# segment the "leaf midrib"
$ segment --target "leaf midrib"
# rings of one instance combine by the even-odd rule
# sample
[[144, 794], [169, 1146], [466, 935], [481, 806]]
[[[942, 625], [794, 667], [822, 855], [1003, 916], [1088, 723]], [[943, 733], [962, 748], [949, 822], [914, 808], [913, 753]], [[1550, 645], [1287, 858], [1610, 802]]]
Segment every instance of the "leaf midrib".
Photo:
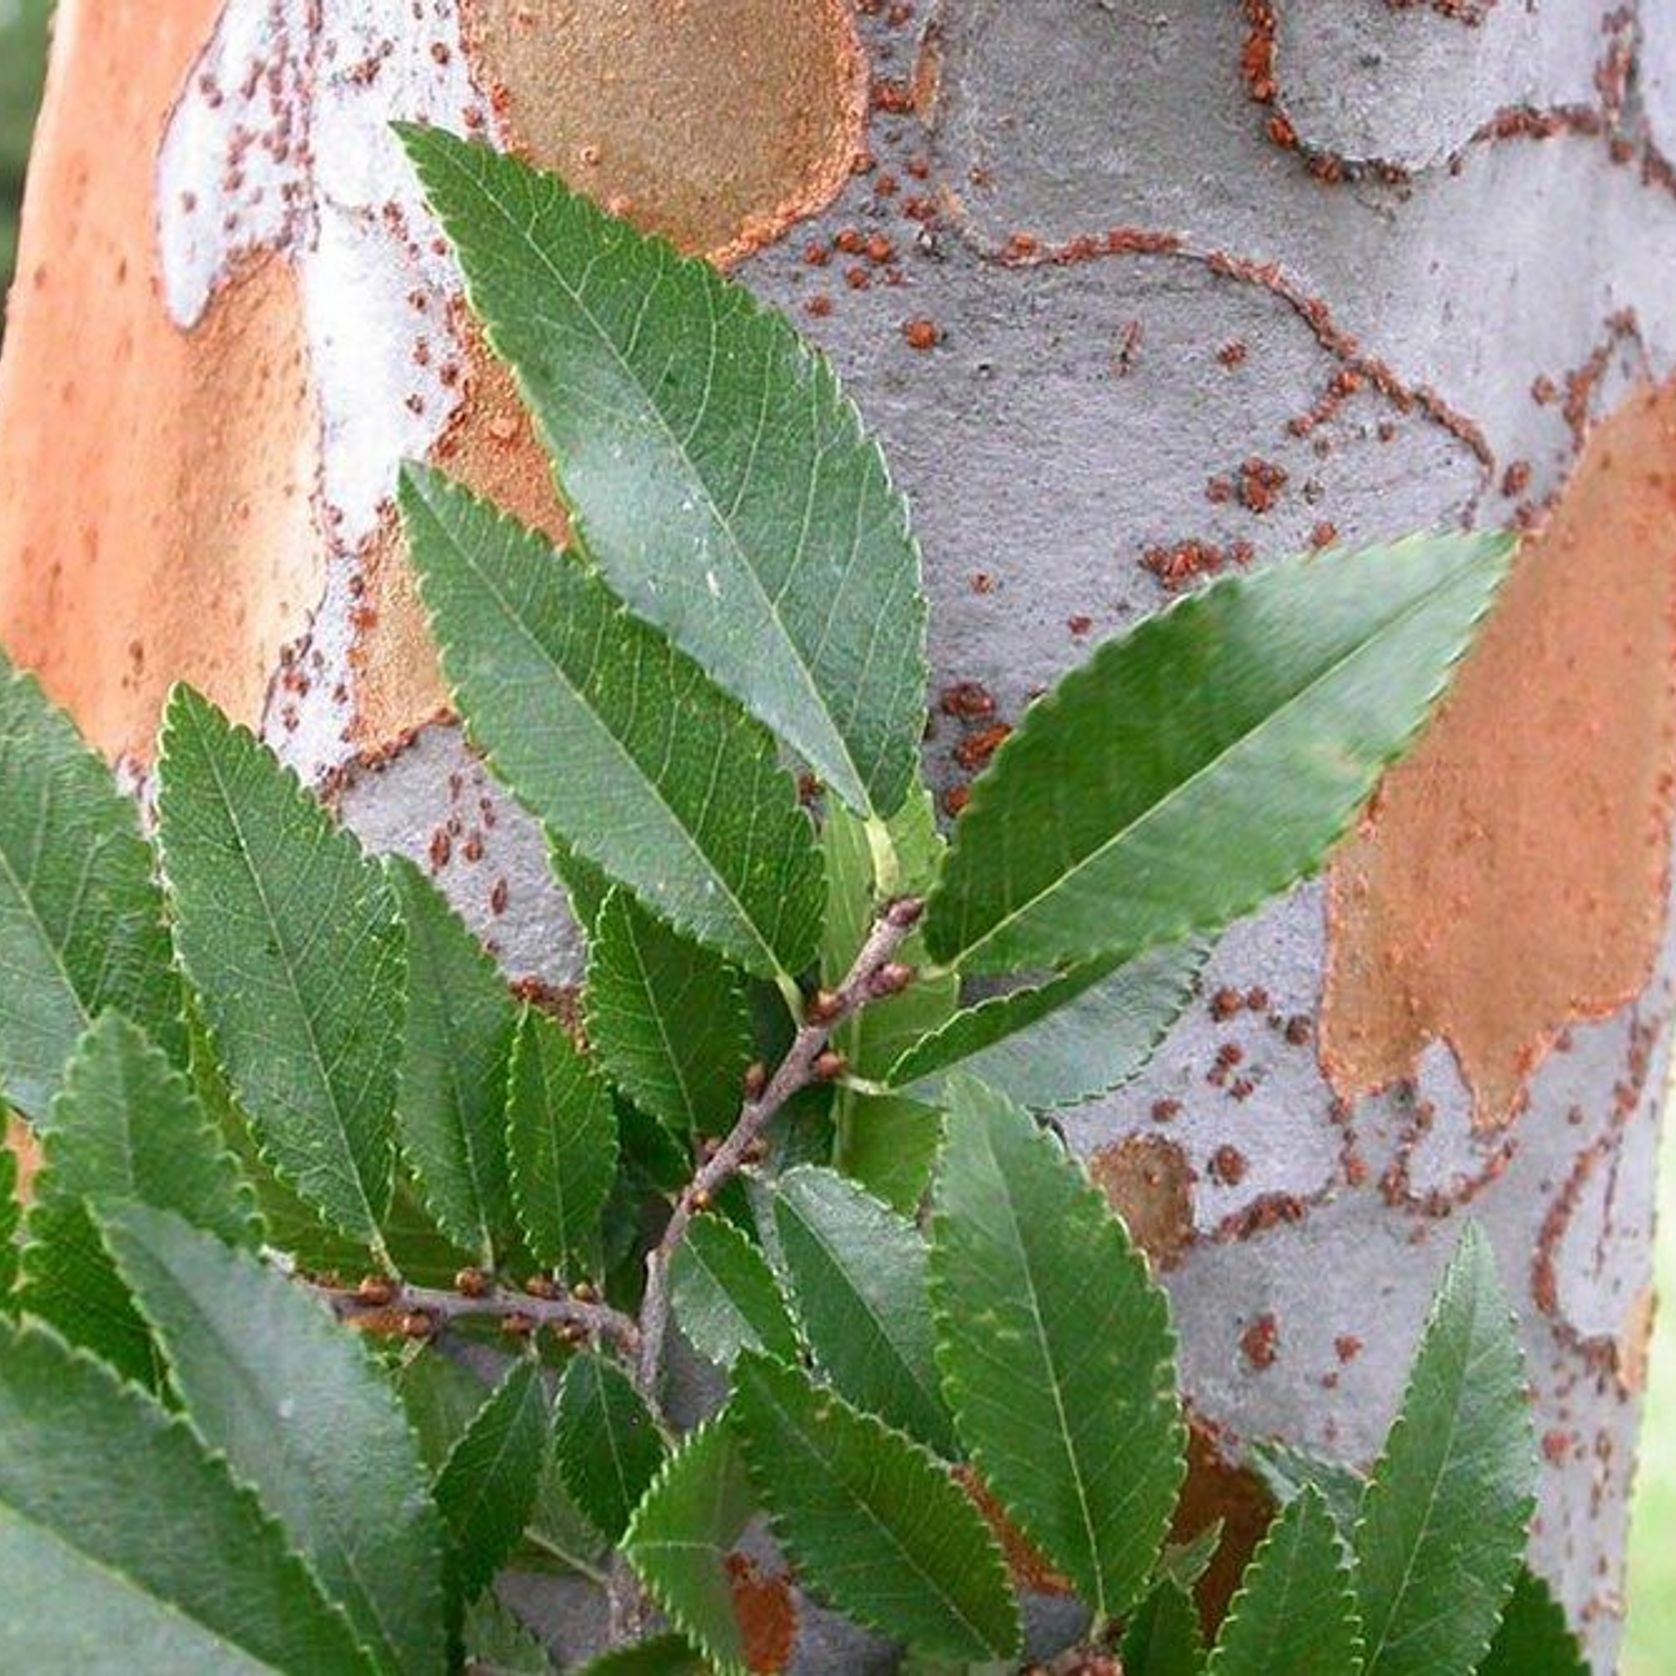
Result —
[[[951, 955], [951, 964], [959, 965], [1050, 898], [1064, 890], [1073, 879], [1126, 842], [1239, 751], [1255, 741], [1383, 639], [1403, 627], [1447, 591], [1473, 574], [1473, 568], [1465, 563], [1377, 627], [1259, 719], [1256, 725], [1242, 731], [1191, 773], [1150, 804], [1119, 829], [1023, 901], [1012, 906], [981, 936]], [[1116, 647], [1131, 643], [1113, 642]]]
[[[457, 164], [451, 154], [443, 153], [446, 165], [485, 196], [517, 238], [526, 244], [586, 321], [630, 384], [641, 392], [646, 411], [651, 414], [673, 453], [687, 466], [686, 477], [696, 483], [707, 516], [724, 539], [763, 606], [788, 655], [780, 660], [795, 667], [817, 715], [825, 718], [839, 756], [848, 767], [867, 814], [873, 812], [871, 789], [816, 685], [813, 672], [781, 616], [776, 601], [765, 589], [731, 523], [723, 517], [712, 489], [634, 367], [627, 361], [582, 295], [536, 241], [531, 230], [521, 228], [487, 177], [477, 177]], [[538, 406], [522, 369], [514, 365], [514, 375], [531, 409]], [[492, 325], [488, 333], [492, 343], [498, 334]], [[792, 570], [801, 560], [793, 558]]]

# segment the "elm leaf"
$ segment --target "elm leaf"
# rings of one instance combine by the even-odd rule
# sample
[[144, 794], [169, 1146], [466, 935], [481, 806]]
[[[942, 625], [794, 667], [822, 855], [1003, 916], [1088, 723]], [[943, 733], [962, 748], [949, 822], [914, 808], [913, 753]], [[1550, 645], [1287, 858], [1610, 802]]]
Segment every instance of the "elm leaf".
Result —
[[1184, 1472], [1184, 1444], [1168, 1303], [1121, 1223], [1084, 1173], [1022, 1108], [969, 1078], [949, 1081], [946, 1135], [935, 1187], [930, 1269], [938, 1339], [938, 1363], [960, 1440], [1010, 1517], [1102, 1617], [1119, 1616], [1140, 1598], [1158, 1558]]
[[346, 1622], [255, 1500], [179, 1421], [146, 1395], [44, 1330], [0, 1322], [0, 1567], [7, 1581], [7, 1610], [0, 1614], [0, 1665], [15, 1671], [73, 1670], [80, 1676], [128, 1676], [139, 1668], [199, 1676], [230, 1671], [306, 1671], [314, 1676], [365, 1676], [373, 1669]]
[[1524, 1359], [1489, 1241], [1475, 1224], [1469, 1223], [1434, 1299], [1396, 1419], [1366, 1488], [1354, 1540], [1369, 1676], [1464, 1676], [1479, 1664], [1490, 1644], [1524, 1555], [1537, 1472], [1535, 1436], [1525, 1393]]
[[610, 1541], [617, 1542], [664, 1459], [664, 1443], [654, 1418], [632, 1383], [615, 1362], [593, 1352], [580, 1352], [569, 1362], [560, 1385], [554, 1424], [554, 1458], [560, 1481], [580, 1512]]
[[453, 243], [490, 344], [513, 368], [550, 449], [581, 546], [632, 610], [661, 629], [800, 754], [836, 794], [860, 813], [888, 816], [903, 802], [914, 772], [924, 717], [926, 608], [905, 503], [826, 361], [804, 345], [787, 321], [701, 263], [609, 216], [550, 174], [430, 128], [401, 131], [431, 204]]
[[141, 837], [136, 802], [118, 791], [108, 767], [82, 740], [69, 718], [47, 700], [35, 678], [18, 673], [0, 653], [0, 1096], [31, 1121], [45, 1116], [79, 1036], [102, 1011], [113, 1007], [133, 1019], [177, 1062], [184, 1062], [185, 1041], [180, 992], [149, 847]]
[[447, 1653], [442, 1576], [445, 1534], [435, 1507], [423, 1491], [425, 1472], [399, 1401], [361, 1342], [334, 1321], [328, 1309], [287, 1277], [161, 1210], [130, 1202], [100, 1207], [101, 1226], [117, 1267], [158, 1339], [187, 1417], [207, 1447], [224, 1454], [235, 1477], [253, 1488], [348, 1617], [380, 1670], [407, 1673], [443, 1672]]
[[681, 1139], [725, 1136], [738, 1116], [744, 1074], [752, 1053], [751, 1025], [744, 990], [735, 972], [714, 952], [681, 936], [619, 888], [606, 897], [590, 933], [586, 993], [589, 1042], [610, 1077], [640, 1108], [663, 1121]]
[[924, 935], [933, 958], [973, 973], [1059, 968], [1102, 955], [1125, 956], [1220, 928], [1316, 868], [1376, 782], [1428, 715], [1504, 576], [1514, 543], [1508, 535], [1421, 536], [1382, 547], [1305, 556], [1211, 586], [1104, 646], [1029, 711], [974, 787], [928, 910]]
[[760, 1251], [736, 1227], [717, 1215], [701, 1215], [691, 1222], [671, 1261], [670, 1290], [673, 1313], [687, 1341], [701, 1354], [720, 1366], [730, 1367], [742, 1349], [761, 1350], [786, 1361], [797, 1358], [798, 1339], [775, 1275]]
[[1520, 1573], [1489, 1651], [1476, 1676], [1587, 1676], [1590, 1668], [1580, 1643], [1546, 1581], [1525, 1567]]
[[444, 478], [410, 465], [399, 495], [420, 586], [440, 647], [444, 671], [491, 766], [532, 812], [582, 857], [628, 887], [659, 916], [761, 977], [800, 971], [814, 952], [823, 888], [812, 830], [770, 737], [654, 630], [628, 617], [596, 574]]
[[525, 1239], [538, 1263], [567, 1272], [593, 1273], [599, 1266], [601, 1216], [617, 1171], [618, 1143], [610, 1090], [557, 1022], [527, 1005], [518, 1028], [512, 1056], [507, 1108], [512, 1189]]
[[267, 1162], [337, 1230], [382, 1254], [381, 1222], [390, 1204], [394, 1160], [394, 1111], [402, 1046], [405, 940], [396, 904], [377, 864], [247, 729], [235, 726], [198, 693], [180, 685], [167, 703], [158, 768], [160, 844], [177, 919], [175, 936], [236, 1098], [253, 1125]]
[[851, 1406], [794, 1367], [746, 1352], [736, 1364], [730, 1409], [755, 1486], [772, 1516], [774, 1531], [805, 1585], [856, 1620], [932, 1652], [970, 1660], [1012, 1655], [1020, 1642], [1019, 1619], [998, 1545], [975, 1506], [946, 1468], [919, 1444]]
[[447, 1239], [491, 1270], [512, 1238], [515, 1225], [507, 1151], [504, 1093], [519, 1012], [494, 962], [437, 889], [407, 858], [389, 857], [386, 862], [407, 929], [409, 997], [396, 1114], [399, 1138], [427, 1210]]

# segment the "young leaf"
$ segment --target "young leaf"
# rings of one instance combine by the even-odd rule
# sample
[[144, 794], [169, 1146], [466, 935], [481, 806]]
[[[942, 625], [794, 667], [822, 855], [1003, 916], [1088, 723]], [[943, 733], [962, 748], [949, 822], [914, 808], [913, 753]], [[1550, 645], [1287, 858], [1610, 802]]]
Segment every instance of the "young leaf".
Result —
[[62, 1087], [40, 1127], [43, 1161], [27, 1223], [29, 1240], [23, 1254], [25, 1308], [123, 1374], [151, 1387], [160, 1373], [149, 1333], [117, 1274], [84, 1202], [96, 1196], [130, 1197], [177, 1212], [196, 1225], [236, 1243], [253, 1244], [262, 1230], [238, 1171], [186, 1080], [134, 1024], [109, 1011], [83, 1034], [65, 1071]]
[[795, 1368], [746, 1352], [736, 1363], [731, 1411], [754, 1483], [772, 1516], [775, 1533], [807, 1585], [857, 1621], [931, 1651], [972, 1659], [1013, 1655], [1020, 1642], [1019, 1620], [999, 1549], [975, 1506], [944, 1468], [921, 1446], [854, 1408]]
[[185, 1427], [149, 1398], [41, 1329], [20, 1330], [0, 1321], [0, 1545], [8, 1604], [0, 1618], [0, 1666], [15, 1671], [74, 1671], [92, 1676], [122, 1676], [139, 1668], [175, 1671], [245, 1670], [307, 1671], [312, 1676], [364, 1676], [372, 1669], [341, 1614], [326, 1602], [312, 1577], [250, 1494], [235, 1487], [223, 1462], [210, 1457]]
[[561, 1481], [578, 1508], [608, 1540], [619, 1542], [634, 1510], [664, 1460], [664, 1444], [654, 1419], [631, 1382], [616, 1364], [593, 1352], [576, 1354], [567, 1367], [560, 1386], [554, 1428], [555, 1459]]
[[1363, 1651], [1349, 1556], [1342, 1536], [1324, 1497], [1307, 1487], [1274, 1520], [1243, 1575], [1209, 1663], [1209, 1676], [1265, 1676], [1282, 1669], [1290, 1676], [1354, 1676], [1362, 1669]]
[[547, 1450], [549, 1432], [546, 1397], [539, 1369], [532, 1361], [518, 1361], [468, 1425], [451, 1450], [434, 1485], [435, 1500], [450, 1531], [453, 1579], [463, 1598], [472, 1600], [486, 1588], [518, 1542], [533, 1507]]
[[1396, 1421], [1367, 1487], [1354, 1540], [1369, 1676], [1446, 1676], [1473, 1671], [1489, 1645], [1523, 1556], [1536, 1478], [1535, 1438], [1525, 1397], [1523, 1359], [1490, 1245], [1475, 1223], [1468, 1225], [1433, 1303]]
[[1478, 1668], [1477, 1676], [1588, 1676], [1590, 1666], [1547, 1582], [1526, 1568], [1520, 1572], [1487, 1657]]
[[581, 855], [633, 890], [654, 912], [759, 976], [799, 971], [812, 956], [821, 907], [821, 878], [811, 828], [770, 738], [653, 630], [627, 616], [594, 572], [434, 473], [409, 466], [400, 497], [421, 591], [440, 644], [445, 671], [492, 766], [531, 810]]
[[406, 1673], [444, 1671], [447, 1644], [442, 1583], [443, 1531], [435, 1506], [420, 1492], [424, 1469], [398, 1400], [362, 1346], [291, 1280], [165, 1212], [132, 1203], [101, 1206], [101, 1226], [119, 1271], [154, 1330], [190, 1423], [208, 1447], [225, 1455], [234, 1476], [254, 1489], [350, 1620], [381, 1670]]
[[888, 1072], [891, 1085], [928, 1102], [939, 1099], [953, 1070], [970, 1075], [1031, 1110], [1045, 1110], [1081, 1101], [1115, 1087], [1138, 1073], [1184, 1008], [1208, 949], [1201, 943], [1183, 943], [1156, 949], [1128, 961], [1100, 956], [1042, 984], [990, 999], [957, 1014], [940, 1029], [910, 1047]]
[[797, 1336], [773, 1272], [759, 1250], [733, 1225], [713, 1214], [695, 1217], [672, 1259], [670, 1278], [671, 1301], [677, 1322], [691, 1346], [717, 1365], [729, 1368], [742, 1349], [760, 1350], [786, 1361], [797, 1359]]
[[48, 702], [34, 678], [18, 674], [0, 653], [0, 1091], [5, 1103], [33, 1121], [46, 1115], [78, 1037], [100, 1012], [112, 1007], [132, 1017], [177, 1061], [184, 1058], [181, 1000], [149, 848], [140, 836], [135, 802], [119, 793], [106, 764], [85, 746], [68, 717]]
[[404, 937], [394, 901], [377, 865], [249, 732], [232, 724], [191, 688], [176, 687], [166, 711], [158, 770], [160, 843], [177, 915], [176, 938], [234, 1090], [275, 1170], [339, 1231], [380, 1252], [380, 1223], [389, 1204], [393, 1162], [393, 1114], [402, 1044]]
[[[918, 786], [884, 828], [895, 876], [886, 892], [879, 888], [878, 830], [837, 803], [829, 807], [821, 835], [827, 882], [827, 907], [822, 940], [822, 976], [829, 989], [841, 984], [869, 933], [883, 894], [898, 891], [924, 894], [934, 883], [944, 850], [929, 793]], [[866, 1093], [845, 1083], [833, 1091], [833, 1112], [836, 1140], [831, 1162], [893, 1208], [911, 1216], [924, 1195], [941, 1130], [940, 1115], [915, 1099]], [[952, 975], [928, 978], [920, 973], [903, 993], [872, 1004], [848, 1017], [838, 1028], [833, 1041], [858, 1077], [880, 1082], [906, 1050], [947, 1023], [957, 1010], [958, 980]], [[898, 959], [917, 968], [924, 960], [923, 941], [917, 932], [902, 945]]]
[[431, 129], [403, 131], [429, 200], [453, 242], [493, 348], [512, 365], [557, 462], [562, 487], [585, 549], [633, 611], [658, 625], [794, 749], [857, 812], [889, 816], [901, 804], [913, 775], [924, 718], [926, 608], [904, 502], [828, 365], [786, 323], [702, 262], [686, 260], [520, 162]]
[[1198, 1612], [1188, 1592], [1179, 1584], [1166, 1578], [1153, 1588], [1127, 1623], [1121, 1646], [1121, 1676], [1199, 1676], [1206, 1666]]
[[926, 939], [933, 958], [979, 973], [1062, 966], [1101, 955], [1122, 956], [1219, 928], [1314, 868], [1431, 708], [1505, 572], [1513, 538], [1489, 534], [1416, 538], [1385, 547], [1304, 557], [1211, 586], [1105, 646], [1030, 711], [974, 789], [927, 916]]
[[389, 857], [387, 863], [407, 930], [409, 998], [396, 1113], [399, 1138], [431, 1217], [454, 1244], [491, 1270], [515, 1227], [507, 1152], [504, 1093], [519, 1014], [494, 962], [428, 879], [406, 858]]
[[519, 1024], [512, 1059], [507, 1108], [513, 1192], [526, 1240], [538, 1263], [557, 1269], [591, 1273], [598, 1266], [600, 1218], [617, 1169], [618, 1149], [610, 1092], [558, 1023], [528, 1005]]
[[603, 903], [590, 936], [586, 994], [589, 1042], [612, 1080], [644, 1110], [665, 1122], [680, 1138], [727, 1135], [739, 1113], [743, 1076], [752, 1054], [750, 1018], [743, 989], [735, 973], [714, 952], [684, 938], [618, 888]]
[[820, 1368], [849, 1400], [945, 1456], [956, 1454], [953, 1428], [938, 1383], [927, 1276], [927, 1249], [917, 1229], [834, 1171], [805, 1167], [790, 1172], [779, 1181], [773, 1215], [796, 1307]]
[[1176, 1396], [1169, 1305], [1122, 1226], [1084, 1174], [1022, 1109], [968, 1078], [956, 1077], [948, 1085], [949, 1119], [934, 1195], [931, 1283], [937, 1317], [938, 1361], [960, 1439], [1011, 1517], [1101, 1616], [1118, 1616], [1139, 1598], [1158, 1556], [1184, 1472], [1184, 1432]]
[[553, 1665], [544, 1647], [493, 1594], [486, 1594], [470, 1604], [465, 1614], [463, 1635], [466, 1669], [472, 1676], [551, 1676]]
[[746, 1676], [749, 1658], [745, 1632], [736, 1609], [728, 1557], [756, 1508], [733, 1428], [723, 1416], [702, 1426], [669, 1458], [637, 1508], [623, 1540], [623, 1553], [669, 1622], [707, 1657], [717, 1676]]

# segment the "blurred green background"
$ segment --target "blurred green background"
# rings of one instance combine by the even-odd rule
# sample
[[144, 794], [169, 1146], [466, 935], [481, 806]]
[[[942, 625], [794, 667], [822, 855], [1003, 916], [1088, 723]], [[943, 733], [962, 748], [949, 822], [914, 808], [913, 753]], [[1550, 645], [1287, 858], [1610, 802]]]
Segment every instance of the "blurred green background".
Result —
[[[1624, 1676], [1671, 1676], [1676, 1670], [1676, 1308], [1666, 1312], [1655, 1343], [1639, 1478], [1630, 1572], [1630, 1633], [1623, 1666]], [[17, 214], [44, 53], [50, 0], [0, 0], [0, 296], [9, 280], [15, 257]], [[1676, 1298], [1676, 1124], [1666, 1134], [1659, 1262], [1660, 1289], [1666, 1298]]]

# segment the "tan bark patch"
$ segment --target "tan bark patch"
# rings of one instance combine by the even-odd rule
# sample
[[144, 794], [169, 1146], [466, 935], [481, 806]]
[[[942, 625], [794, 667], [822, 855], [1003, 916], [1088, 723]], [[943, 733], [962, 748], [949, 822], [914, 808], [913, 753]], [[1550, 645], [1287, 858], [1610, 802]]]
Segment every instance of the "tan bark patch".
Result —
[[755, 1676], [776, 1676], [788, 1667], [796, 1640], [798, 1616], [787, 1577], [765, 1573], [750, 1557], [735, 1553], [727, 1557], [732, 1603], [744, 1640], [746, 1668]]
[[[356, 676], [354, 738], [365, 749], [381, 749], [449, 710], [450, 701], [413, 576], [399, 519], [388, 511], [364, 558], [362, 591], [350, 661]], [[479, 330], [462, 308], [456, 312], [455, 328], [463, 346], [463, 400], [456, 417], [431, 451], [431, 462], [530, 527], [543, 531], [560, 547], [568, 538], [568, 528], [547, 458], [508, 369], [490, 352]]]
[[1549, 522], [1527, 543], [1484, 635], [1418, 750], [1387, 777], [1359, 832], [1337, 858], [1331, 874], [1329, 960], [1320, 1037], [1323, 1063], [1338, 1093], [1353, 1098], [1412, 1072], [1428, 1040], [1448, 1040], [1472, 1091], [1479, 1125], [1503, 1123], [1518, 1109], [1526, 1080], [1568, 1022], [1607, 1014], [1639, 993], [1650, 978], [1663, 919], [1676, 706], [1676, 384], [1635, 394], [1594, 431]]
[[1212, 1637], [1225, 1616], [1243, 1571], [1269, 1525], [1273, 1510], [1267, 1491], [1253, 1472], [1230, 1464], [1219, 1449], [1212, 1428], [1195, 1418], [1189, 1424], [1187, 1451], [1188, 1471], [1172, 1522], [1170, 1540], [1177, 1543], [1189, 1542], [1218, 1520], [1223, 1523], [1219, 1546], [1196, 1589], [1195, 1596], [1204, 1629]]
[[760, 246], [835, 197], [861, 147], [868, 84], [864, 59], [844, 0], [497, 0], [466, 0], [466, 36], [479, 84], [487, 89], [511, 145], [562, 174], [571, 184], [669, 236], [684, 249], [728, 260]]
[[1096, 1152], [1089, 1161], [1090, 1173], [1115, 1210], [1122, 1216], [1135, 1243], [1145, 1251], [1157, 1268], [1171, 1268], [1193, 1237], [1193, 1169], [1177, 1144], [1153, 1135], [1134, 1135]]
[[155, 160], [170, 108], [214, 24], [220, 0], [178, 0], [150, 6], [67, 0], [59, 8], [53, 66], [38, 139], [0, 387], [0, 639], [108, 754], [146, 759], [166, 689], [177, 679], [191, 680], [240, 720], [257, 722], [282, 645], [302, 632], [324, 586], [324, 546], [311, 508], [317, 469], [317, 422], [296, 282], [279, 260], [256, 261], [231, 283], [190, 335], [171, 324], [162, 301], [153, 224]]

